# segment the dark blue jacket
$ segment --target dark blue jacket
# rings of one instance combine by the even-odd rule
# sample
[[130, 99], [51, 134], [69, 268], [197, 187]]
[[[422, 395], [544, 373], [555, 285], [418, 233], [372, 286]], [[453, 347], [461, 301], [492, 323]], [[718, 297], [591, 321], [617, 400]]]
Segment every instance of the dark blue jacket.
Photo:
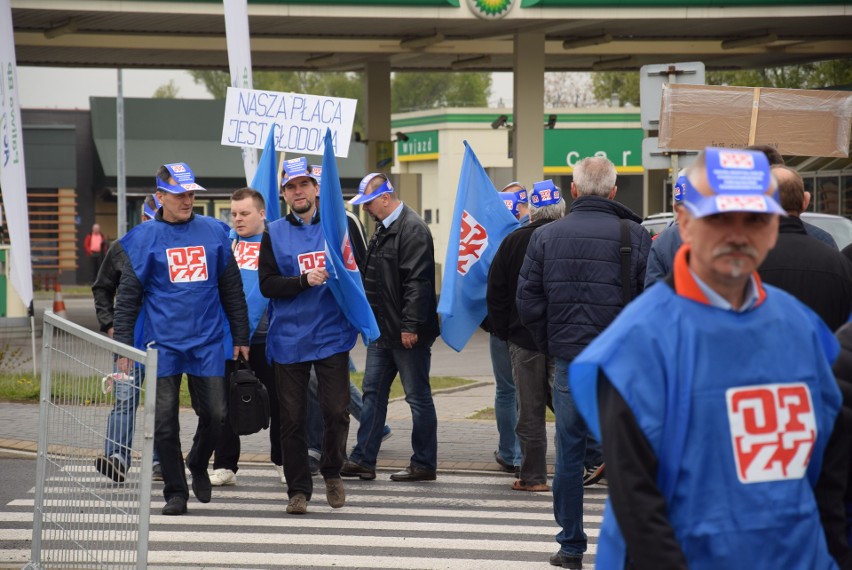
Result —
[[628, 219], [632, 251], [630, 269], [632, 298], [643, 292], [646, 265], [652, 237], [640, 226], [641, 219], [621, 203], [595, 196], [583, 196], [575, 200], [567, 217], [536, 230], [531, 238], [520, 274], [516, 302], [521, 321], [530, 331], [539, 350], [551, 356], [571, 360], [614, 320], [624, 306], [621, 277], [621, 242], [620, 219]]

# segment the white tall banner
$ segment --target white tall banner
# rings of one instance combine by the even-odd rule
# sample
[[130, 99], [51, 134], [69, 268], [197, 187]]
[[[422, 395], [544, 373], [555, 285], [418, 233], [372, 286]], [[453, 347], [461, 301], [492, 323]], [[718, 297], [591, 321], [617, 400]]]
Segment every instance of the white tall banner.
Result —
[[20, 108], [18, 94], [15, 50], [10, 0], [0, 0], [0, 186], [11, 245], [10, 266], [10, 282], [25, 306], [29, 307], [33, 298], [29, 228], [28, 221], [27, 192]]
[[[236, 88], [253, 89], [250, 41], [247, 8], [247, 0], [224, 0], [224, 11], [228, 54], [231, 79], [231, 86]], [[254, 149], [247, 146], [242, 146], [242, 153], [247, 186], [251, 184], [257, 169], [257, 155]]]

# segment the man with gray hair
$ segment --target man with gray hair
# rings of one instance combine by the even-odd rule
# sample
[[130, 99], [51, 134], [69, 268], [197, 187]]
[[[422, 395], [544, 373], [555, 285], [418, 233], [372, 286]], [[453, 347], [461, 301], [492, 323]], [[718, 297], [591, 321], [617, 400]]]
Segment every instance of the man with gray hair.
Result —
[[[616, 193], [616, 169], [610, 161], [600, 156], [580, 160], [574, 168], [571, 192], [574, 201], [567, 216], [536, 231], [532, 235], [520, 273], [516, 301], [521, 322], [527, 327], [539, 351], [554, 359], [553, 407], [556, 415], [557, 459], [553, 483], [554, 515], [562, 530], [556, 537], [561, 549], [550, 558], [551, 565], [582, 569], [582, 557], [588, 545], [583, 528], [583, 503], [584, 457], [587, 451], [588, 428], [576, 409], [568, 383], [567, 370], [570, 362], [612, 322], [627, 302], [643, 290], [646, 263], [651, 242], [650, 236], [640, 225], [641, 219], [624, 205], [614, 201]], [[596, 469], [593, 475], [600, 476], [602, 469]]]
[[553, 359], [539, 351], [529, 331], [521, 324], [515, 300], [519, 273], [524, 260], [528, 244], [535, 230], [564, 216], [565, 204], [559, 188], [550, 180], [534, 183], [530, 199], [530, 224], [515, 230], [502, 241], [489, 269], [487, 292], [488, 313], [493, 335], [503, 343], [507, 343], [511, 361], [511, 372], [517, 404], [517, 421], [514, 428], [521, 448], [520, 478], [514, 482], [512, 489], [522, 491], [548, 491], [546, 458], [547, 440], [545, 417], [545, 406], [551, 406]]

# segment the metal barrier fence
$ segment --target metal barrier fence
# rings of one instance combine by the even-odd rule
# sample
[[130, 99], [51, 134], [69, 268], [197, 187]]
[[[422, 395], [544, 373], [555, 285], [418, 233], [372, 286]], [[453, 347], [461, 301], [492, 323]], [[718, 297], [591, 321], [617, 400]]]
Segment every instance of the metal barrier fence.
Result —
[[152, 349], [142, 352], [86, 329], [46, 311], [44, 318], [39, 429], [32, 553], [28, 568], [146, 568], [147, 560], [152, 471], [157, 352]]

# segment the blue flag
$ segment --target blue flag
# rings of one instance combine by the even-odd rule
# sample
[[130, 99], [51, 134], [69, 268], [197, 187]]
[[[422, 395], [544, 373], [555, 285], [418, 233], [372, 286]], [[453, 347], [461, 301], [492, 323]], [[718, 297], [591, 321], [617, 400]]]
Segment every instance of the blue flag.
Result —
[[465, 149], [448, 243], [438, 312], [442, 317], [441, 335], [446, 344], [457, 351], [461, 351], [473, 333], [487, 315], [486, 292], [488, 271], [500, 243], [505, 236], [518, 227], [519, 223], [509, 211], [466, 140]]
[[258, 191], [263, 195], [266, 205], [266, 219], [271, 222], [281, 218], [277, 170], [275, 143], [274, 135], [275, 125], [273, 125], [268, 136], [255, 176], [251, 183], [251, 187]]
[[380, 337], [379, 328], [364, 291], [360, 272], [355, 262], [348, 233], [348, 227], [330, 128], [325, 135], [323, 162], [322, 185], [322, 196], [320, 200], [320, 223], [325, 241], [325, 262], [329, 277], [325, 285], [330, 287], [338, 305], [349, 321], [361, 334], [366, 345]]

